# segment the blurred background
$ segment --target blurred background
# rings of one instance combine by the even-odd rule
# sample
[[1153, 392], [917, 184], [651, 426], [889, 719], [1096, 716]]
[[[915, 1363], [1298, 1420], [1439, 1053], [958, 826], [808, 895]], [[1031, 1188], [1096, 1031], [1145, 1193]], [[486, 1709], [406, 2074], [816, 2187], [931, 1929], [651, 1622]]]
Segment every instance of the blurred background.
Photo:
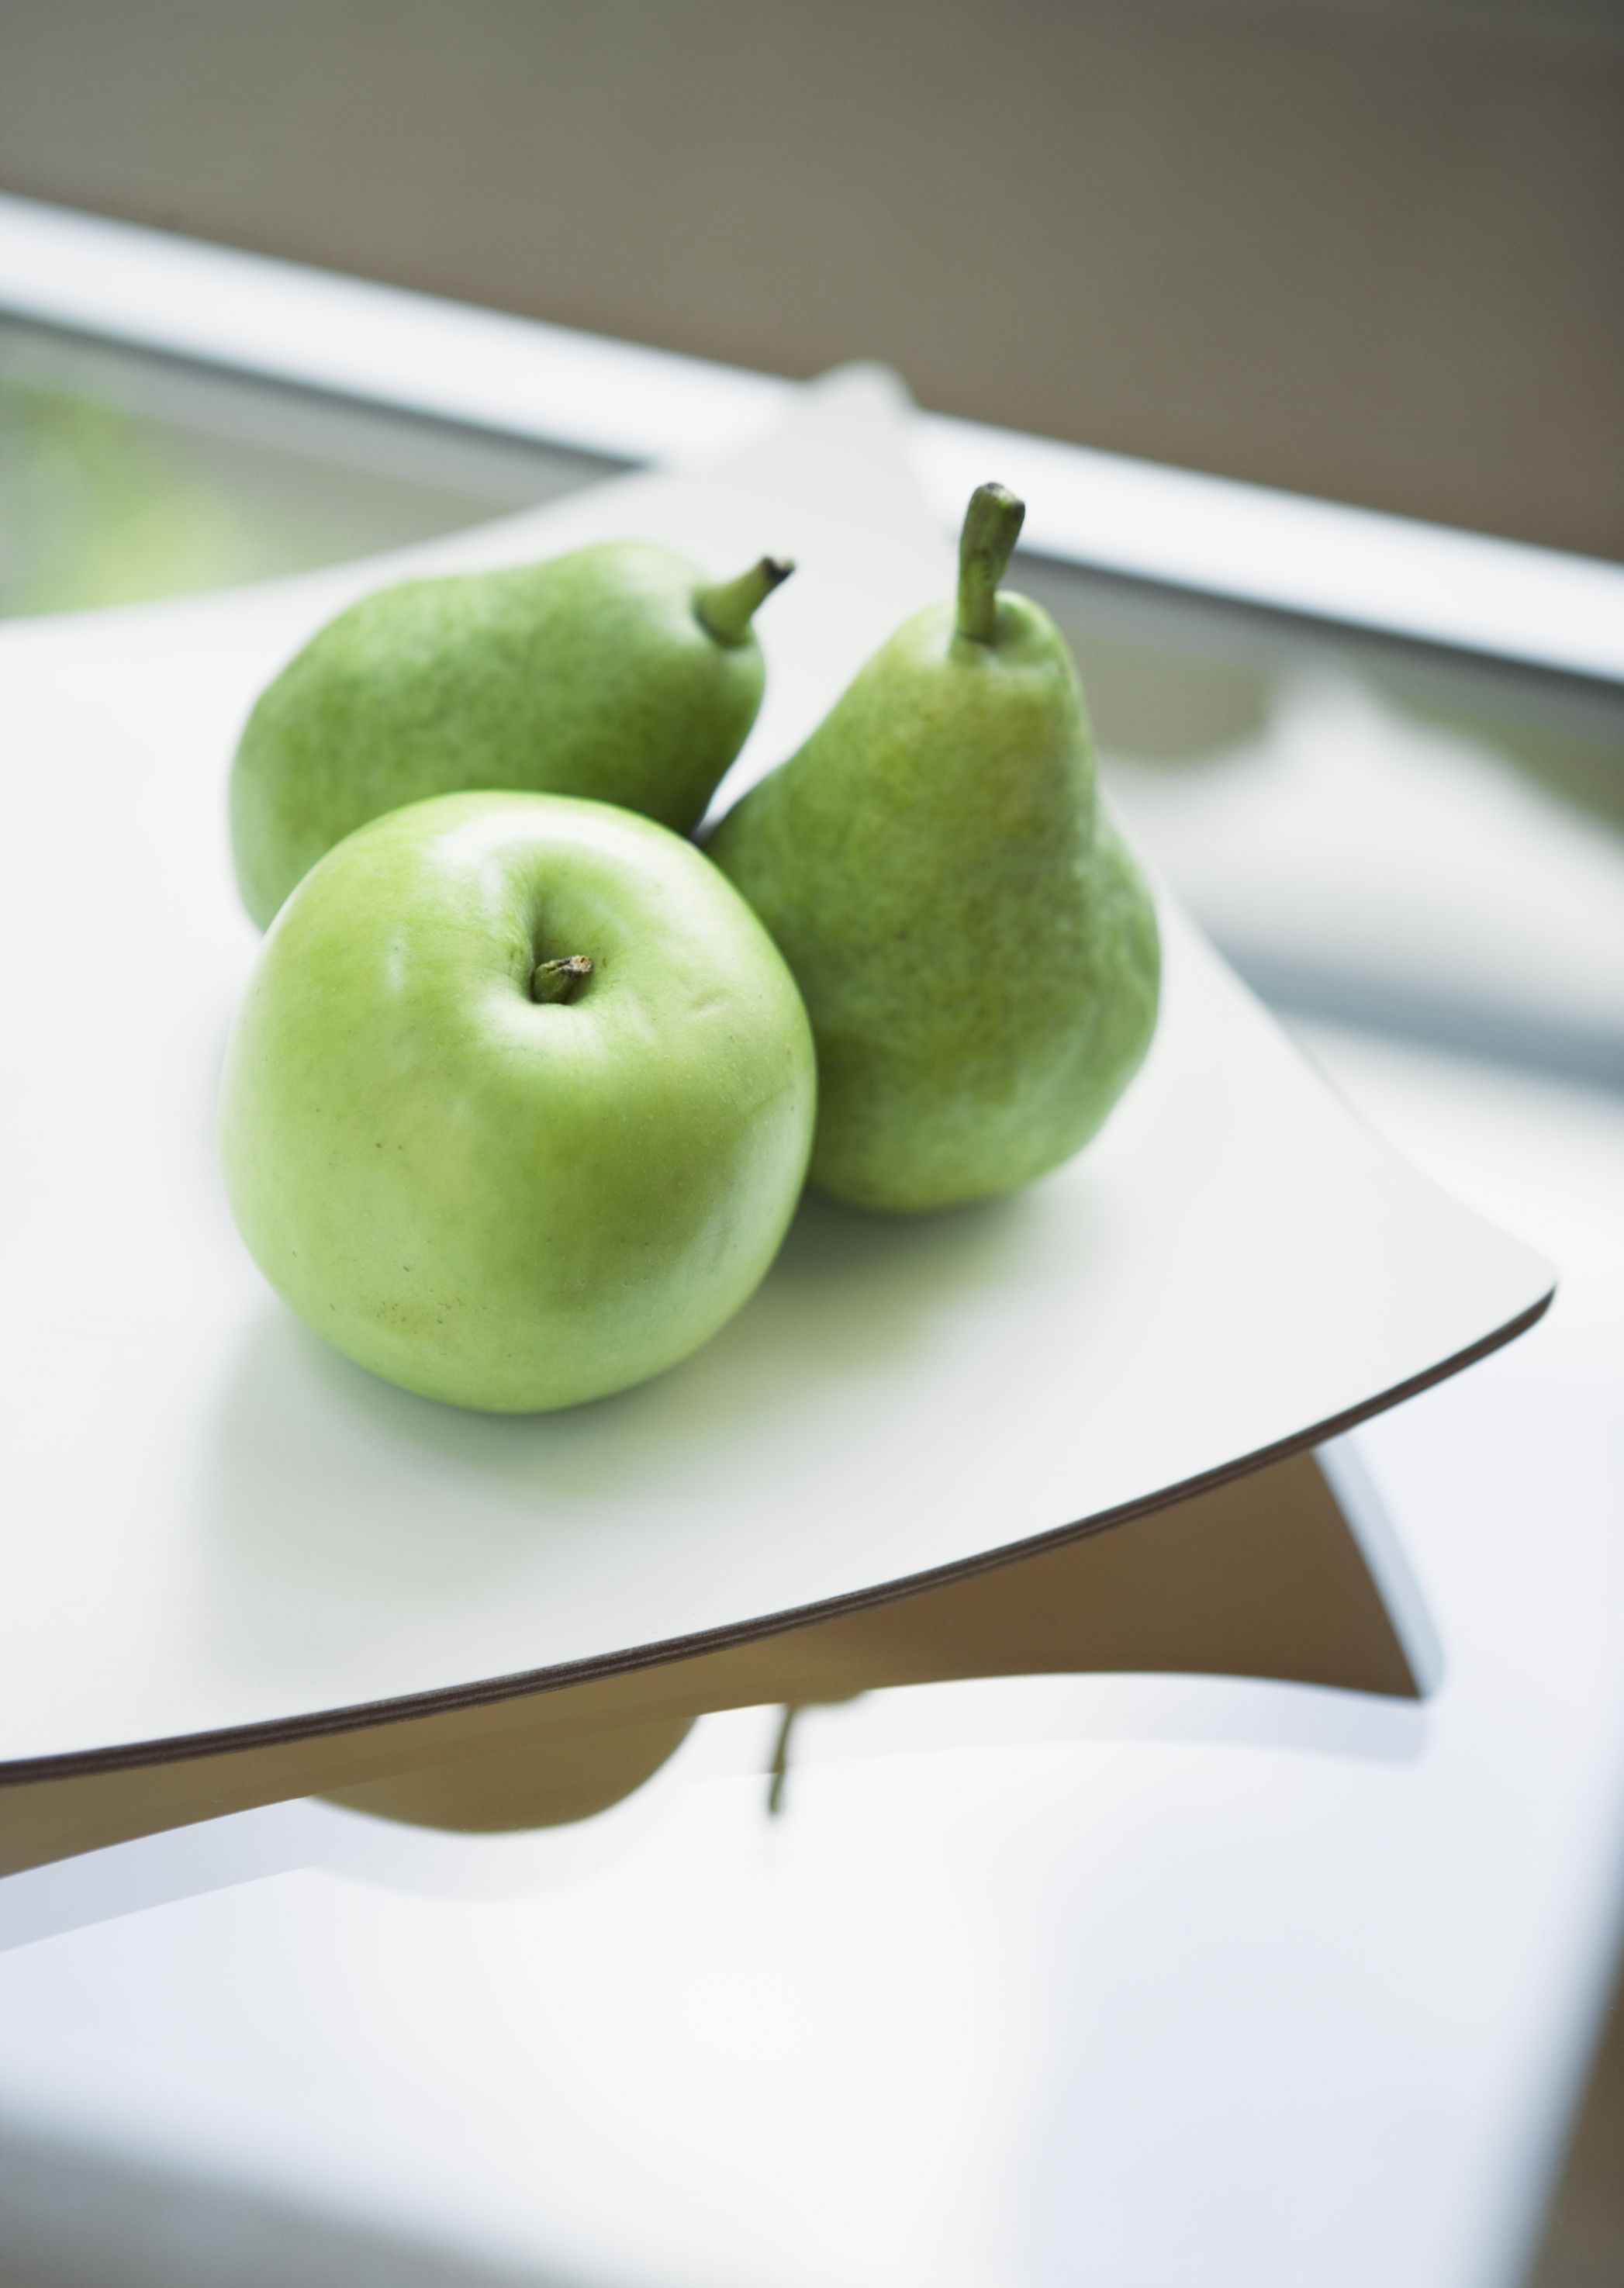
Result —
[[[1544, 546], [1624, 560], [1624, 0], [1005, 0], [1002, 7], [784, 0], [0, 0], [0, 190], [778, 375], [806, 377], [853, 357], [885, 360], [932, 410]], [[1616, 1106], [1624, 1080], [1624, 707], [1618, 687], [1450, 662], [1028, 561], [1022, 581], [1056, 611], [1081, 662], [1114, 798], [1229, 955], [1335, 1065], [1337, 1024], [1516, 1076], [1527, 1107]], [[387, 417], [0, 316], [0, 615], [75, 610], [273, 576], [446, 531], [592, 480], [606, 465], [567, 452]], [[1543, 2288], [1624, 2277], [1624, 2038], [1604, 2050], [1543, 2260]], [[1348, 1058], [1376, 1086], [1372, 1048]]]
[[805, 377], [854, 356], [890, 361], [933, 409], [1586, 552], [1624, 555], [1624, 8], [1605, 0], [1004, 0], [995, 21], [970, 0], [871, 6], [856, 0], [621, 0], [595, 8], [543, 0], [5, 0], [0, 10], [0, 180], [10, 191], [780, 374]]

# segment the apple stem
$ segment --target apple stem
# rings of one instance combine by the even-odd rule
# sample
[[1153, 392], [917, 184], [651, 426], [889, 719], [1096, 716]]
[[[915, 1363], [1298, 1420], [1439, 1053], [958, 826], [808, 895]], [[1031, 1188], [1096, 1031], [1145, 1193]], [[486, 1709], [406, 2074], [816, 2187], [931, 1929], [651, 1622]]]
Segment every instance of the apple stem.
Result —
[[557, 959], [540, 962], [534, 968], [530, 982], [531, 997], [538, 1004], [566, 1003], [572, 999], [580, 984], [591, 973], [594, 965], [590, 957], [583, 955], [574, 955]]
[[987, 645], [994, 640], [997, 590], [1021, 528], [1026, 512], [1024, 503], [1005, 487], [994, 483], [978, 486], [969, 504], [961, 536], [956, 634]]
[[754, 614], [767, 596], [796, 569], [793, 561], [764, 557], [734, 580], [700, 587], [694, 595], [693, 608], [701, 625], [722, 645], [734, 648], [746, 642]]

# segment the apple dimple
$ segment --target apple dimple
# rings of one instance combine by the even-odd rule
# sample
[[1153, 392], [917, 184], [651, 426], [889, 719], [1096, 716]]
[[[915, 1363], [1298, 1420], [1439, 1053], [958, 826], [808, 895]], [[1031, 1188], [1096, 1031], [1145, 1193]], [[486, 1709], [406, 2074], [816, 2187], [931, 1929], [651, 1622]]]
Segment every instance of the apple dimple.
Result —
[[581, 997], [596, 967], [590, 955], [575, 954], [556, 958], [538, 957], [530, 976], [530, 997], [540, 1005], [567, 1005]]

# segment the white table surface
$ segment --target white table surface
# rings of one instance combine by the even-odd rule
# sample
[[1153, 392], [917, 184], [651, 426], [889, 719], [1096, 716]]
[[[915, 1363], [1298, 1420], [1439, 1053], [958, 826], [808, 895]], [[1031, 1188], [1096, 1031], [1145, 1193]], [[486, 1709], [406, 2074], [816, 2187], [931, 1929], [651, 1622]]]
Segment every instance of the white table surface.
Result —
[[[536, 2283], [697, 2284], [1155, 2284], [1510, 2288], [1535, 2227], [1604, 1989], [1624, 1897], [1624, 1560], [1616, 1393], [1624, 1355], [1624, 1224], [1613, 1180], [1624, 1133], [1619, 1106], [1321, 1033], [1314, 1045], [1395, 1134], [1577, 1267], [1549, 1320], [1512, 1348], [1356, 1434], [1439, 1627], [1445, 1672], [1420, 1708], [1281, 1686], [1168, 1678], [1037, 1680], [915, 1689], [813, 1718], [798, 1744], [787, 1816], [764, 1816], [767, 1711], [706, 1720], [657, 1809], [526, 1895], [509, 1842], [439, 1843], [392, 1883], [313, 1868], [273, 1875], [20, 1949], [0, 1960], [0, 2120], [26, 2133], [115, 2154], [176, 2183], [220, 2186]], [[270, 1812], [232, 1823], [246, 1858], [280, 1847]]]
[[[1442, 1680], [1419, 1708], [1284, 1686], [1170, 1678], [1026, 1680], [914, 1689], [812, 1718], [799, 1739], [787, 1817], [764, 1817], [764, 1712], [706, 1720], [658, 1798], [582, 1831], [575, 1863], [523, 1866], [524, 1839], [448, 1843], [363, 1880], [341, 1814], [247, 1814], [226, 1838], [249, 1880], [23, 1947], [0, 1960], [0, 2119], [20, 2129], [409, 2236], [538, 2283], [772, 2284], [1264, 2283], [1486, 2288], [1517, 2277], [1578, 2082], [1624, 1903], [1624, 1445], [1617, 1396], [1624, 1359], [1624, 1111], [1612, 1100], [1319, 1031], [1310, 1045], [1377, 1124], [1443, 1182], [1558, 1260], [1565, 1283], [1550, 1318], [1509, 1350], [1354, 1434], [1439, 1632]], [[335, 1863], [253, 1877], [257, 1865], [323, 1855]]]

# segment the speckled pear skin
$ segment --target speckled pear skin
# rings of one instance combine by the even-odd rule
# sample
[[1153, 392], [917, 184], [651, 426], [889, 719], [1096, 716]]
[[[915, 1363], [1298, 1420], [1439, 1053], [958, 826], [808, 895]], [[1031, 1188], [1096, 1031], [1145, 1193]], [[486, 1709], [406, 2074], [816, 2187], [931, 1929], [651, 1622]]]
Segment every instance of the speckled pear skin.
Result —
[[802, 749], [743, 798], [719, 827], [709, 851], [764, 919], [799, 984], [812, 1018], [819, 1060], [820, 1108], [810, 1173], [816, 1188], [849, 1205], [902, 1215], [1005, 1194], [1066, 1160], [1095, 1134], [1143, 1060], [1156, 1022], [1161, 957], [1153, 903], [1137, 869], [1096, 798], [1093, 743], [1076, 674], [1061, 636], [1039, 606], [1002, 592], [990, 642], [958, 635], [952, 606], [931, 608], [907, 623], [863, 669]]
[[754, 723], [764, 687], [762, 652], [747, 624], [739, 643], [720, 642], [695, 613], [701, 575], [679, 557], [652, 544], [621, 543], [593, 547], [533, 567], [408, 583], [366, 598], [323, 628], [264, 692], [249, 719], [232, 768], [231, 830], [240, 893], [253, 919], [265, 927], [294, 886], [327, 850], [367, 820], [424, 797], [479, 788], [543, 791], [609, 800], [689, 834]]

